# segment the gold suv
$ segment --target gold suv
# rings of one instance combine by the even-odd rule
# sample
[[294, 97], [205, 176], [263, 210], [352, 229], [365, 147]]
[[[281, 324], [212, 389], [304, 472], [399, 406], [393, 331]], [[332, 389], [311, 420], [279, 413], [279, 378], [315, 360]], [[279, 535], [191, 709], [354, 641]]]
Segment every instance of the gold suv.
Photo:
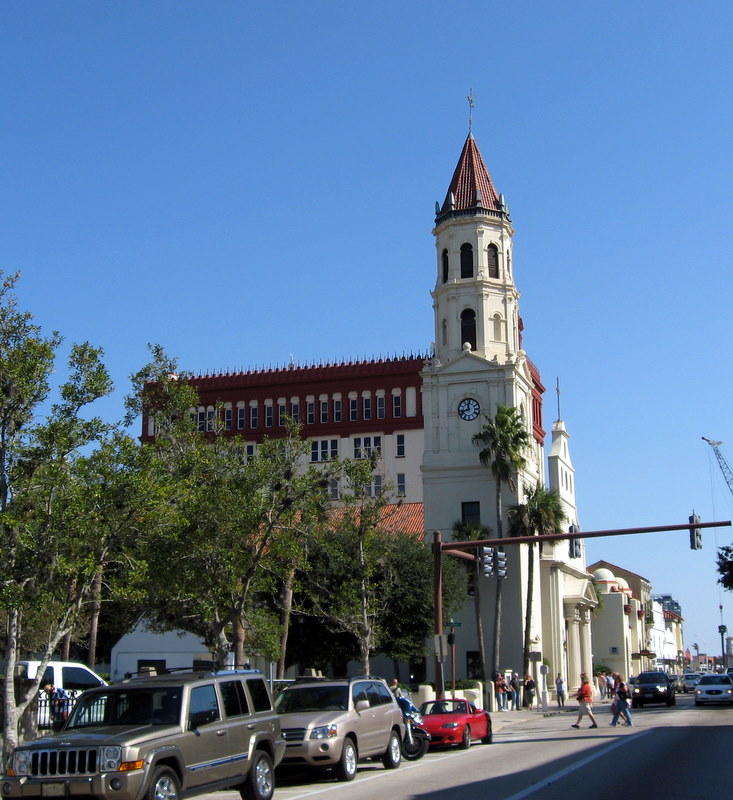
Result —
[[216, 672], [202, 671], [135, 678], [88, 691], [81, 695], [64, 727], [56, 734], [16, 747], [2, 782], [3, 799], [90, 797], [106, 800], [140, 800], [144, 797], [172, 800], [229, 788], [239, 790], [245, 800], [271, 800], [274, 790], [274, 769], [283, 757], [285, 745], [266, 682], [261, 672], [250, 670]]

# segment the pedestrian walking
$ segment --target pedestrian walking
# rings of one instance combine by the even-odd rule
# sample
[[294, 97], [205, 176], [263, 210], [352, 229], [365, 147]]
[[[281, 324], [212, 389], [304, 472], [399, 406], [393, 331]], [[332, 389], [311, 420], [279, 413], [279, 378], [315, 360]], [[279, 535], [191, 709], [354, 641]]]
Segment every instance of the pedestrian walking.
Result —
[[598, 726], [592, 711], [592, 690], [589, 682], [587, 676], [583, 676], [581, 686], [576, 696], [579, 702], [579, 709], [577, 721], [570, 727], [579, 728], [582, 717], [586, 715], [590, 718], [591, 722], [590, 728], [597, 728]]
[[563, 679], [560, 673], [558, 673], [555, 682], [557, 701], [559, 708], [564, 708], [565, 704], [565, 684]]
[[607, 685], [605, 672], [599, 672], [597, 676], [597, 682], [601, 700], [605, 700], [607, 695]]
[[612, 726], [616, 726], [620, 717], [623, 716], [628, 726], [633, 726], [631, 715], [629, 709], [629, 696], [627, 687], [620, 675], [618, 675], [619, 681], [615, 691], [615, 709], [613, 718], [610, 724]]

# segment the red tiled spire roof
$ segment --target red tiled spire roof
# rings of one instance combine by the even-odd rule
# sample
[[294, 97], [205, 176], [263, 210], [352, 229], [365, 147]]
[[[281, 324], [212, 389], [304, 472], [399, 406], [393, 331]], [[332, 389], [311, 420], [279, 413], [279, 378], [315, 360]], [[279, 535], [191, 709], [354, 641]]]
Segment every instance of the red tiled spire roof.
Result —
[[470, 133], [465, 143], [441, 209], [438, 218], [453, 211], [464, 211], [472, 209], [484, 209], [496, 212], [501, 212], [505, 210], [493, 184], [473, 136]]

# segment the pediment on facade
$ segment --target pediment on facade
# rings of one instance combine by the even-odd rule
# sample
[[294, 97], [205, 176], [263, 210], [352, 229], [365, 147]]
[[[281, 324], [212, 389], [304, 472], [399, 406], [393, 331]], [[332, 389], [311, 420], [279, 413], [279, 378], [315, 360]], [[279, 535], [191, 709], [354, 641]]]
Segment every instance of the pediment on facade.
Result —
[[470, 374], [485, 373], [487, 369], [498, 369], [505, 366], [487, 360], [470, 351], [464, 351], [454, 359], [444, 364], [437, 364], [433, 360], [432, 371], [441, 373], [441, 376], [450, 375], [463, 375]]
[[598, 603], [598, 599], [594, 588], [592, 582], [589, 578], [584, 578], [565, 574], [564, 578], [563, 587], [563, 600], [564, 604], [573, 606], [582, 605], [595, 607]]

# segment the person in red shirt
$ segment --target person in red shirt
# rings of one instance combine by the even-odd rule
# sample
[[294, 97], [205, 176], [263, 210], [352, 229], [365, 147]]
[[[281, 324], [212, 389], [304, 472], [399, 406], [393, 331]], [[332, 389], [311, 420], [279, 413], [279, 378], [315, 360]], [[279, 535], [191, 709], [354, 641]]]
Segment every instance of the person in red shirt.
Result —
[[590, 728], [597, 728], [598, 726], [592, 711], [592, 692], [588, 678], [583, 675], [581, 686], [576, 696], [579, 702], [579, 709], [577, 721], [570, 727], [579, 728], [582, 717], [586, 715], [590, 718], [591, 722]]

